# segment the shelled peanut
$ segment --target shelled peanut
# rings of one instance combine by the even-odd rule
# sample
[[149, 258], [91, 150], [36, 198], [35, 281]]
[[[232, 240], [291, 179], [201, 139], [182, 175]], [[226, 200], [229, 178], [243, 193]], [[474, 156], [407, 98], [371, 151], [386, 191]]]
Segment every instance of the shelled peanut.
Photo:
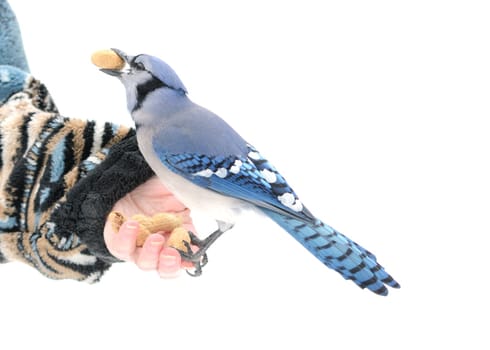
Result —
[[117, 55], [114, 51], [110, 50], [100, 50], [93, 53], [91, 57], [92, 63], [101, 68], [110, 69], [115, 69], [119, 70], [123, 68], [125, 64], [122, 58]]

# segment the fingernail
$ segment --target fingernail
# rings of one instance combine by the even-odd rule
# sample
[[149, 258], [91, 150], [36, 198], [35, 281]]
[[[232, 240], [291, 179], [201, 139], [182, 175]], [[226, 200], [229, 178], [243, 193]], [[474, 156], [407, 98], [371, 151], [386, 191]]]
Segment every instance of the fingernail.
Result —
[[128, 235], [132, 235], [137, 231], [139, 230], [139, 224], [136, 222], [129, 221], [124, 223], [120, 230], [123, 229], [123, 232]]
[[[163, 278], [174, 278], [179, 276], [180, 274], [180, 270], [179, 266], [178, 259], [176, 256], [172, 255], [161, 255], [160, 258], [159, 265], [160, 263], [160, 277]], [[161, 272], [162, 268], [165, 270]]]
[[125, 223], [126, 228], [133, 230], [137, 229], [139, 228], [139, 224], [136, 222], [135, 222], [130, 221]]
[[164, 266], [169, 266], [167, 267], [175, 266], [177, 262], [177, 257], [173, 255], [162, 255], [160, 259], [160, 263]]
[[149, 241], [151, 247], [154, 248], [158, 249], [162, 247], [165, 241], [164, 237], [158, 235], [158, 236], [151, 237], [150, 243]]

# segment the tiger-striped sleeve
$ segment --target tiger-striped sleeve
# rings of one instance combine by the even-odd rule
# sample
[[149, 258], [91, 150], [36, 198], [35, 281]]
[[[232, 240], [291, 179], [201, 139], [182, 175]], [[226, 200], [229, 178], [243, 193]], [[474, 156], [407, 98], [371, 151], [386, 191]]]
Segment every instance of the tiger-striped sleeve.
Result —
[[[66, 118], [59, 115], [53, 102], [44, 86], [30, 76], [23, 90], [11, 96], [0, 108], [0, 262], [19, 261], [29, 264], [50, 278], [59, 279], [68, 278], [92, 282], [98, 280], [114, 259], [108, 252], [104, 244], [101, 231], [106, 213], [116, 201], [131, 189], [151, 176], [149, 171], [144, 172], [144, 176], [133, 181], [130, 188], [119, 189], [120, 194], [110, 194], [110, 199], [99, 197], [96, 199], [105, 203], [97, 218], [82, 215], [82, 209], [89, 204], [84, 196], [91, 193], [102, 194], [103, 190], [97, 188], [97, 180], [101, 172], [119, 159], [111, 154], [113, 149], [118, 149], [134, 137], [134, 131], [129, 128], [112, 124]], [[147, 167], [141, 156], [136, 156], [137, 160], [123, 166], [130, 167], [134, 166]], [[105, 164], [109, 154], [113, 160], [110, 164]], [[98, 220], [96, 226], [92, 220]]]

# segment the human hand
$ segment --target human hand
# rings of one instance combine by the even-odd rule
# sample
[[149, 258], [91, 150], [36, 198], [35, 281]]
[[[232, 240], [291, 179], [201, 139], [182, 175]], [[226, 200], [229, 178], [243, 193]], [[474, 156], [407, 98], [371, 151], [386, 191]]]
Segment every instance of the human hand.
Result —
[[[138, 233], [139, 225], [136, 221], [127, 220], [121, 227], [117, 233], [113, 231], [111, 223], [106, 221], [104, 232], [104, 240], [109, 251], [116, 257], [122, 260], [134, 262], [141, 270], [155, 270], [164, 278], [177, 276], [181, 268], [189, 268], [193, 265], [182, 260], [178, 251], [174, 248], [165, 246], [168, 236], [161, 233], [154, 233], [149, 236], [141, 248], [136, 246], [136, 237]], [[121, 212], [126, 218], [136, 214], [141, 214], [151, 216], [159, 212], [169, 212], [182, 214], [184, 221], [183, 226], [189, 230], [195, 232], [190, 216], [190, 211], [165, 188], [158, 178], [154, 177], [136, 188], [118, 201], [112, 210]]]

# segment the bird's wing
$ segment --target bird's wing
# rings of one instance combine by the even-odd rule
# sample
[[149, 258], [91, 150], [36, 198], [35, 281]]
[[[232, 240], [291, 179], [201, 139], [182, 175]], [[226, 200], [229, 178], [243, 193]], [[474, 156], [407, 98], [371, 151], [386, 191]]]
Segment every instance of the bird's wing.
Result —
[[315, 218], [301, 202], [296, 194], [274, 167], [251, 146], [248, 146], [249, 150], [247, 156], [213, 156], [191, 153], [172, 154], [159, 149], [155, 150], [163, 164], [170, 169], [195, 184], [224, 195], [239, 198], [258, 206], [270, 209], [306, 222], [311, 222]]

